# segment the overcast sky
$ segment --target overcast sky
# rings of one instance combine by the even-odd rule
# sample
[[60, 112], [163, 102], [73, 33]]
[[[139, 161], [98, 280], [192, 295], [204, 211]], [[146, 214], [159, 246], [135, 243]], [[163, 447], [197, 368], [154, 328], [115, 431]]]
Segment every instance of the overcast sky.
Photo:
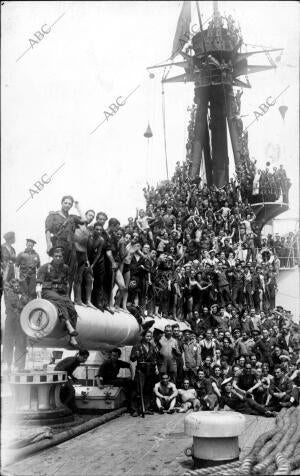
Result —
[[[161, 93], [161, 70], [156, 70], [154, 79], [150, 79], [145, 67], [165, 61], [170, 55], [181, 2], [117, 2], [5, 2], [1, 10], [2, 14], [2, 233], [15, 229], [17, 236], [16, 251], [22, 250], [26, 236], [38, 240], [37, 249], [45, 259], [44, 222], [49, 210], [59, 210], [61, 196], [71, 193], [80, 203], [83, 210], [90, 208], [106, 211], [109, 216], [116, 216], [124, 223], [144, 202], [142, 189], [147, 179], [152, 184], [166, 178]], [[277, 70], [248, 76], [253, 89], [244, 91], [241, 108], [245, 127], [254, 119], [254, 111], [270, 96], [275, 97], [288, 88], [269, 111], [249, 128], [249, 142], [250, 154], [262, 167], [268, 159], [266, 153], [269, 144], [280, 144], [281, 154], [279, 162], [284, 164], [292, 180], [290, 217], [298, 214], [299, 140], [298, 105], [299, 5], [295, 2], [219, 2], [221, 12], [232, 14], [241, 26], [245, 44], [285, 48], [281, 61], [282, 65]], [[179, 83], [165, 86], [166, 112], [166, 134], [169, 169], [173, 172], [176, 161], [184, 159], [189, 117], [187, 110], [193, 99], [193, 85]], [[49, 183], [20, 209], [16, 211], [30, 196], [29, 189], [43, 176], [45, 181], [60, 167]], [[119, 98], [119, 103], [132, 92], [124, 105], [95, 131], [91, 133], [105, 118], [104, 112]], [[212, 14], [212, 2], [199, 2], [204, 21]], [[265, 54], [251, 57], [250, 64], [269, 64]], [[148, 142], [143, 136], [149, 120], [154, 135]], [[278, 110], [279, 105], [289, 106], [284, 123]], [[173, 68], [169, 76], [180, 74], [181, 70]], [[198, 21], [193, 7], [193, 24]], [[34, 35], [42, 29], [47, 33]]]

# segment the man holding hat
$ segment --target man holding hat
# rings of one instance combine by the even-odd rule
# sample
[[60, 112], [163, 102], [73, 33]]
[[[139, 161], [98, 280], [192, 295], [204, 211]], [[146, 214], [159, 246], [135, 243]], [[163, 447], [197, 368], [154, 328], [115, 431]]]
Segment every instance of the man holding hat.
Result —
[[19, 279], [23, 282], [24, 288], [30, 299], [36, 299], [36, 273], [40, 266], [40, 258], [37, 252], [33, 249], [36, 241], [30, 238], [26, 238], [26, 246], [25, 250], [17, 255], [16, 261], [16, 265], [19, 269]]

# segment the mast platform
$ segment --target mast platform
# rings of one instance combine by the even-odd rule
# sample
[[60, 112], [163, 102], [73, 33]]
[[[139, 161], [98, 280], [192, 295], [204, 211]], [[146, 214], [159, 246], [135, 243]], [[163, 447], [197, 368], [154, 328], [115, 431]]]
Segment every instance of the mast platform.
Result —
[[256, 220], [259, 224], [260, 229], [268, 222], [273, 219], [280, 214], [286, 212], [289, 208], [289, 203], [267, 202], [261, 202], [259, 203], [252, 203], [251, 206], [256, 216]]

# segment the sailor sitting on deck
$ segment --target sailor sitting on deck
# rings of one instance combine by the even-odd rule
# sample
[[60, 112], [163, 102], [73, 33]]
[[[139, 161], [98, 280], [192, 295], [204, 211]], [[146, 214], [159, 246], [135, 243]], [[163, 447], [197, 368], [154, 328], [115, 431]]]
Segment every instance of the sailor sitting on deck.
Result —
[[178, 395], [181, 403], [181, 406], [179, 410], [179, 413], [184, 413], [188, 411], [189, 409], [193, 408], [194, 411], [198, 411], [200, 408], [200, 402], [198, 398], [197, 397], [197, 391], [193, 388], [190, 387], [190, 383], [189, 379], [184, 379], [183, 384], [183, 389], [179, 389], [178, 391]]
[[219, 403], [219, 408], [223, 410], [225, 405], [232, 410], [242, 413], [246, 414], [263, 416], [270, 417], [276, 416], [275, 412], [269, 410], [268, 407], [259, 404], [250, 398], [241, 395], [234, 390], [231, 383], [233, 378], [227, 378], [222, 383], [222, 396]]
[[276, 365], [274, 369], [274, 378], [270, 384], [269, 393], [271, 397], [269, 401], [268, 405], [272, 410], [276, 411], [280, 411], [284, 407], [290, 407], [296, 404], [293, 389], [293, 384], [289, 377], [284, 374], [281, 365]]
[[63, 251], [63, 247], [55, 247], [50, 251], [53, 258], [52, 262], [44, 264], [39, 268], [37, 276], [37, 296], [50, 301], [57, 307], [60, 317], [64, 322], [68, 333], [70, 337], [70, 343], [73, 347], [78, 345], [75, 336], [79, 334], [75, 330], [77, 319], [77, 314], [74, 305], [68, 295], [69, 287], [69, 270], [68, 266], [64, 264]]
[[156, 403], [159, 413], [163, 414], [166, 410], [167, 413], [174, 413], [174, 407], [176, 402], [176, 398], [178, 394], [178, 391], [174, 383], [170, 382], [170, 377], [166, 374], [162, 374], [161, 381], [156, 384], [154, 388], [154, 393], [156, 397]]

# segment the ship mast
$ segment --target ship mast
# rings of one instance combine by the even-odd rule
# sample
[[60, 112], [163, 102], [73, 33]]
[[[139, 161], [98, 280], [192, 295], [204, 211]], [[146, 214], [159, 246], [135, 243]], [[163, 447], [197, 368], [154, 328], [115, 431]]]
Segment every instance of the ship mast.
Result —
[[215, 19], [220, 14], [218, 8], [218, 2], [219, 1], [215, 0], [213, 2], [213, 18]]
[[194, 2], [196, 3], [198, 17], [200, 29], [201, 35], [202, 36], [203, 48], [205, 55], [206, 63], [208, 67], [208, 57], [206, 48], [204, 35], [203, 30], [202, 21], [200, 12], [199, 3], [198, 1]]
[[[248, 163], [250, 159], [248, 145], [248, 131], [244, 129], [243, 121], [240, 115], [242, 90], [235, 92], [233, 87], [246, 88], [251, 88], [248, 79], [248, 75], [276, 68], [275, 63], [271, 65], [252, 65], [247, 62], [253, 55], [262, 54], [266, 55], [273, 51], [282, 51], [282, 48], [274, 49], [265, 49], [248, 52], [240, 52], [243, 41], [240, 31], [232, 15], [222, 16], [218, 7], [218, 1], [214, 0], [212, 19], [204, 29], [200, 13], [199, 1], [196, 5], [200, 29], [191, 39], [191, 46], [184, 52], [186, 40], [178, 53], [183, 57], [182, 61], [169, 64], [184, 68], [183, 74], [162, 79], [162, 83], [193, 82], [195, 87], [194, 92], [196, 111], [192, 134], [193, 138], [188, 155], [190, 162], [189, 175], [192, 180], [198, 179], [201, 170], [205, 170], [207, 184], [223, 188], [229, 181], [229, 152], [228, 141], [230, 141], [235, 163], [236, 174], [240, 178], [243, 164]], [[271, 214], [275, 216], [285, 210], [282, 206], [279, 211], [273, 202], [267, 212], [265, 204], [254, 210], [257, 216], [261, 214], [261, 222], [267, 221]], [[248, 196], [252, 192], [242, 190], [242, 198]], [[247, 83], [239, 78], [244, 76], [247, 78]], [[165, 65], [159, 65], [154, 67], [165, 67]]]

